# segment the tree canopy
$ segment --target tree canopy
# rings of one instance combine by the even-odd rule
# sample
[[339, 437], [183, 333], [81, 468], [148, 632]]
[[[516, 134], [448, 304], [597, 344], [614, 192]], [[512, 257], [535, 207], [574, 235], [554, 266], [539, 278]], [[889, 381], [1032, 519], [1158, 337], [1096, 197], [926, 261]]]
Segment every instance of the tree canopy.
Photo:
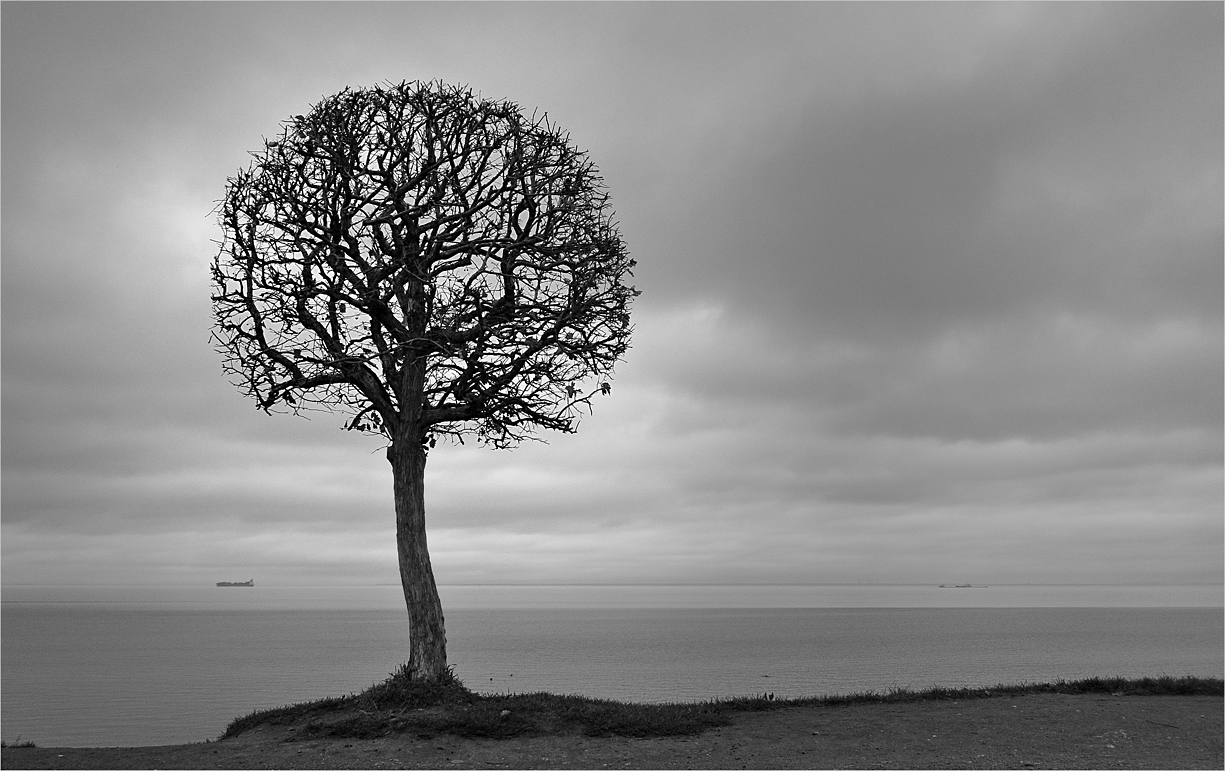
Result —
[[626, 282], [634, 267], [611, 215], [609, 197], [596, 167], [546, 115], [526, 115], [515, 103], [482, 99], [467, 88], [416, 82], [342, 91], [289, 121], [229, 183], [219, 209], [225, 237], [213, 265], [215, 332], [227, 374], [266, 411], [326, 408], [347, 412], [346, 427], [387, 436], [414, 432], [422, 442], [470, 434], [495, 447], [512, 447], [538, 427], [573, 432], [580, 412], [630, 345], [629, 306], [637, 291]]

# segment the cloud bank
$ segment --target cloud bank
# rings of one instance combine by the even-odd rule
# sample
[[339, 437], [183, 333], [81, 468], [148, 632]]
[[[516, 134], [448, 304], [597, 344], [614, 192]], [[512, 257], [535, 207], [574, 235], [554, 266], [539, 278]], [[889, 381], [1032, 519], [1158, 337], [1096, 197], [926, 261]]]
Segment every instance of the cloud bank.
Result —
[[1222, 570], [1223, 287], [1222, 12], [1220, 4], [334, 5], [5, 4], [3, 11], [3, 579], [5, 583], [197, 583], [253, 575], [268, 584], [396, 583], [390, 476], [377, 441], [341, 432], [336, 417], [262, 416], [224, 380], [209, 338], [208, 266], [219, 234], [211, 212], [226, 180], [280, 121], [347, 85], [436, 77], [548, 111], [603, 170], [638, 269], [635, 347], [580, 432], [507, 452], [447, 446], [433, 452], [426, 478], [432, 555], [440, 583], [1219, 583]]

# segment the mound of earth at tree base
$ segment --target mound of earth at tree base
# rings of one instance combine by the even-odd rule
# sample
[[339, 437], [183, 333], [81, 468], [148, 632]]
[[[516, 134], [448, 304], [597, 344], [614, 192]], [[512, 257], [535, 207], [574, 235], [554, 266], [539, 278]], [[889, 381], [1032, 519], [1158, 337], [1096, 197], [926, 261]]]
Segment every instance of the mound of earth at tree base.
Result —
[[750, 768], [910, 768], [991, 769], [1222, 768], [1225, 762], [1223, 747], [1223, 701], [1220, 695], [1113, 695], [1109, 693], [999, 693], [985, 698], [798, 704], [760, 711], [732, 711], [727, 723], [696, 734], [645, 738], [586, 735], [578, 731], [498, 739], [461, 737], [453, 734], [400, 732], [370, 739], [344, 738], [292, 740], [301, 725], [264, 725], [216, 742], [171, 746], [128, 748], [5, 748], [1, 760], [5, 769], [64, 768], [334, 769], [453, 768]]

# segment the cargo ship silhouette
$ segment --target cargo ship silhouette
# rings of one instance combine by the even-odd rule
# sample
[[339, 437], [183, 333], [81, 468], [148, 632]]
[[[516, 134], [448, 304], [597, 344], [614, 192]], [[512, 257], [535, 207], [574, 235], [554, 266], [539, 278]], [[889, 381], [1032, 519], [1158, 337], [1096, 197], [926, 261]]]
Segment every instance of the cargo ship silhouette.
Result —
[[217, 587], [254, 587], [254, 579], [250, 579], [245, 582], [233, 582], [223, 581], [215, 583]]

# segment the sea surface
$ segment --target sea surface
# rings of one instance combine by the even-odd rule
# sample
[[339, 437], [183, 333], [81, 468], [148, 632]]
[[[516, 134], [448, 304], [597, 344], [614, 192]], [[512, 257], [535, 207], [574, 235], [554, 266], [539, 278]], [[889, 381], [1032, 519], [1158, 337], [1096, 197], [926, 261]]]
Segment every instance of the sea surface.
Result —
[[[443, 586], [450, 662], [467, 686], [483, 692], [549, 691], [636, 701], [682, 701], [767, 693], [791, 697], [908, 687], [977, 686], [1095, 676], [1224, 675], [1223, 587], [1016, 586], [949, 588], [926, 586]], [[0, 736], [49, 746], [132, 746], [190, 742], [216, 738], [231, 719], [257, 709], [358, 691], [387, 676], [405, 657], [407, 624], [398, 587], [5, 587], [1, 591]]]

